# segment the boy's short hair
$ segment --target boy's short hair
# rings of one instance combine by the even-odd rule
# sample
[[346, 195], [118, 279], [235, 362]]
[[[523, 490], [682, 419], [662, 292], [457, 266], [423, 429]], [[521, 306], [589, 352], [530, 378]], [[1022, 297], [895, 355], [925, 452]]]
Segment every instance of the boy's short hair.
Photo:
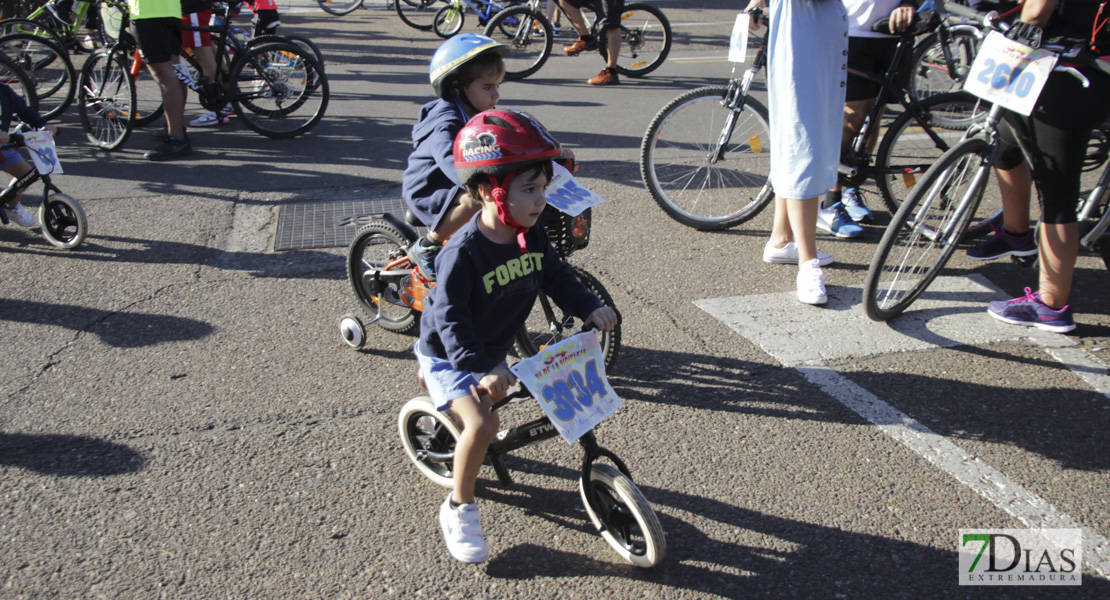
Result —
[[462, 88], [468, 85], [483, 75], [493, 75], [499, 77], [503, 77], [506, 71], [506, 67], [500, 54], [495, 52], [487, 52], [462, 65], [448, 77], [446, 89], [450, 90], [453, 95], [458, 95], [462, 93]]
[[[553, 162], [549, 160], [545, 160], [537, 163], [528, 164], [515, 172], [514, 177], [525, 176], [536, 171], [541, 171], [547, 178], [549, 183], [553, 176]], [[489, 175], [481, 173], [476, 173], [466, 182], [466, 186], [471, 197], [480, 200], [481, 198], [478, 188], [480, 184], [490, 184]]]

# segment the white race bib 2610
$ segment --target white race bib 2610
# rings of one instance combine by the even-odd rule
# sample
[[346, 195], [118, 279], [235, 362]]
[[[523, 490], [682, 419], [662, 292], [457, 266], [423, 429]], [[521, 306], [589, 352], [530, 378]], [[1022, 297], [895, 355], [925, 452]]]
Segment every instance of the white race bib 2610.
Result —
[[985, 100], [1026, 116], [1030, 115], [1041, 92], [1058, 59], [1057, 54], [1039, 49], [1034, 49], [1008, 39], [1001, 32], [993, 31], [986, 38], [980, 48], [964, 86], [965, 90]]

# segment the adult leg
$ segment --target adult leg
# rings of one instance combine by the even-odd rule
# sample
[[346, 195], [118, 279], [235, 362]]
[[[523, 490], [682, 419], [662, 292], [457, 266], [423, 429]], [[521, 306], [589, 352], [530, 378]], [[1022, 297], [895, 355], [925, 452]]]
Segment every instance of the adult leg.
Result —
[[1078, 223], [1073, 222], [1064, 224], [1044, 223], [1040, 229], [1039, 252], [1040, 262], [1039, 289], [1042, 302], [1050, 308], [1059, 309], [1067, 305], [1073, 280], [1075, 264], [1078, 256], [1079, 246], [1079, 238]]
[[160, 87], [167, 124], [167, 130], [170, 136], [184, 137], [184, 129], [185, 85], [177, 78], [172, 64], [177, 61], [179, 57], [175, 56], [169, 62], [148, 63], [148, 69]]

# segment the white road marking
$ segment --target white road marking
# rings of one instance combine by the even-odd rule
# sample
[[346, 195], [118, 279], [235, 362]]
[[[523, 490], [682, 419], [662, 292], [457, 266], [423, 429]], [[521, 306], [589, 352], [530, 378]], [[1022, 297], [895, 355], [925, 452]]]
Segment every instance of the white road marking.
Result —
[[[793, 293], [699, 300], [694, 303], [755, 343], [786, 366], [795, 367], [806, 378], [841, 403], [1029, 528], [1080, 528], [1084, 535], [1084, 564], [1103, 577], [1110, 577], [1110, 541], [932, 430], [825, 365], [825, 361], [932, 348], [1030, 338], [1104, 396], [1110, 394], [1110, 376], [1105, 365], [1064, 335], [999, 323], [984, 314], [987, 301], [1007, 298], [1003, 292], [981, 276], [939, 277], [910, 310], [888, 324], [870, 322], [859, 305], [860, 288], [829, 287], [829, 303], [822, 309], [799, 305]], [[814, 346], [814, 340], [828, 340], [825, 346]], [[803, 329], [808, 333], [802, 340], [796, 333]], [[791, 308], [766, 310], [770, 306]]]

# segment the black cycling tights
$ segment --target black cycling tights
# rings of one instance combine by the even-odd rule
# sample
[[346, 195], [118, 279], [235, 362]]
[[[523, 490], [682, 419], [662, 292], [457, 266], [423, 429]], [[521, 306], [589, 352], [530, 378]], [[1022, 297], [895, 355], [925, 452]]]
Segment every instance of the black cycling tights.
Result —
[[1106, 122], [1110, 114], [1110, 78], [1089, 69], [1080, 69], [1090, 82], [1089, 88], [1083, 88], [1080, 81], [1069, 73], [1055, 72], [1050, 76], [1031, 118], [1008, 112], [1006, 122], [1000, 126], [1001, 145], [993, 165], [1005, 170], [1013, 169], [1023, 162], [1023, 156], [1014, 136], [1019, 135], [1024, 145], [1031, 150], [1033, 176], [1039, 199], [1043, 222], [1061, 224], [1076, 222], [1082, 168], [1092, 130]]

